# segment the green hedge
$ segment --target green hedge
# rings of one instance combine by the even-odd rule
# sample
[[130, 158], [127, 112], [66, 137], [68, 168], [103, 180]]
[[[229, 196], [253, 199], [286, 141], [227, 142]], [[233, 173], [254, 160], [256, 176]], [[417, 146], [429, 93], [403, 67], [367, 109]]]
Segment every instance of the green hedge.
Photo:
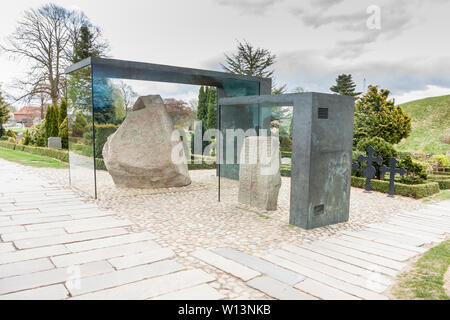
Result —
[[428, 174], [428, 179], [433, 180], [450, 180], [450, 175], [444, 175], [434, 174], [430, 174], [429, 176]]
[[445, 190], [450, 189], [450, 175], [444, 174], [433, 174], [428, 176], [428, 180], [438, 183], [441, 190]]
[[2, 147], [8, 149], [15, 150], [16, 144], [10, 143], [6, 141], [0, 141], [0, 147]]
[[436, 171], [438, 172], [433, 172], [433, 175], [439, 175], [446, 176], [450, 176], [450, 171], [448, 172], [440, 171]]
[[[429, 182], [429, 183], [413, 185], [409, 185], [398, 183], [394, 184], [394, 193], [399, 195], [412, 197], [417, 199], [429, 196], [439, 192], [440, 190], [438, 182]], [[371, 182], [371, 190], [376, 191], [388, 193], [389, 189], [389, 181], [385, 181], [373, 179]], [[365, 178], [351, 176], [351, 184], [353, 187], [364, 188], [365, 186]]]
[[292, 152], [285, 151], [281, 151], [281, 157], [284, 158], [291, 158], [292, 154]]

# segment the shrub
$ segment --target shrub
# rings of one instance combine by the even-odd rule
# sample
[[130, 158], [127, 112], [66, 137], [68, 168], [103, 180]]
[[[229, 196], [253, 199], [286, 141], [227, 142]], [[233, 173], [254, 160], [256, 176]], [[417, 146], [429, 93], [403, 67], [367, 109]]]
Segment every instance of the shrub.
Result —
[[9, 137], [16, 139], [17, 136], [16, 136], [15, 132], [10, 129], [6, 132], [6, 136]]
[[110, 124], [95, 124], [94, 128], [95, 130], [95, 157], [98, 158], [103, 158], [102, 152], [104, 144], [106, 143], [108, 137], [112, 134], [117, 130], [119, 126], [118, 125]]
[[283, 151], [292, 152], [292, 141], [290, 137], [288, 136], [281, 136], [279, 137], [280, 145], [280, 150]]
[[58, 137], [59, 127], [59, 112], [58, 107], [54, 106], [49, 106], [51, 107], [48, 107], [46, 112], [44, 128], [45, 132], [45, 138], [54, 137]]
[[9, 137], [7, 141], [10, 143], [17, 144], [17, 142], [15, 138], [11, 137]]
[[[352, 164], [355, 163], [359, 163], [359, 161], [358, 160], [361, 155], [365, 156], [366, 154], [366, 152], [358, 150], [353, 150], [352, 153]], [[352, 175], [360, 177], [363, 176], [363, 166], [360, 164], [359, 168], [355, 170], [352, 167]]]
[[281, 157], [284, 158], [291, 158], [292, 156], [292, 152], [285, 151], [281, 151]]
[[399, 161], [398, 166], [399, 167], [403, 167], [405, 168], [407, 172], [407, 176], [413, 179], [422, 179], [426, 180], [427, 178], [427, 174], [424, 167], [420, 164], [412, 160], [411, 156], [408, 155], [404, 157], [404, 159]]
[[62, 147], [63, 149], [67, 149], [68, 147], [68, 133], [67, 120], [67, 116], [62, 122], [60, 126], [59, 127], [59, 131], [58, 136], [61, 137]]
[[436, 165], [436, 167], [441, 167], [450, 168], [450, 160], [448, 156], [444, 155], [435, 155], [431, 158], [435, 161]]
[[[429, 196], [436, 193], [440, 191], [438, 182], [428, 182], [430, 183], [410, 185], [398, 183], [394, 183], [394, 193], [400, 195], [412, 197], [417, 199]], [[371, 180], [371, 190], [385, 193], [389, 193], [389, 181], [377, 180]], [[365, 178], [359, 177], [351, 177], [351, 184], [353, 187], [364, 188], [365, 186]]]
[[[397, 153], [393, 146], [393, 145], [378, 137], [371, 138], [364, 138], [358, 143], [357, 148], [360, 151], [365, 152], [369, 146], [373, 147], [375, 151], [374, 156], [380, 156], [384, 159], [382, 163], [388, 167], [390, 166], [390, 159], [397, 156]], [[380, 165], [376, 164], [373, 164], [376, 169], [376, 177], [380, 180], [380, 173], [379, 171]], [[360, 166], [361, 168], [361, 163]]]
[[402, 110], [401, 106], [396, 106], [393, 100], [387, 100], [391, 91], [384, 89], [379, 89], [375, 86], [369, 86], [368, 91], [359, 98], [355, 105], [354, 140], [354, 144], [358, 144], [360, 140], [366, 138], [379, 137], [390, 143], [395, 144], [399, 143], [402, 139], [408, 137], [411, 131], [411, 117]]

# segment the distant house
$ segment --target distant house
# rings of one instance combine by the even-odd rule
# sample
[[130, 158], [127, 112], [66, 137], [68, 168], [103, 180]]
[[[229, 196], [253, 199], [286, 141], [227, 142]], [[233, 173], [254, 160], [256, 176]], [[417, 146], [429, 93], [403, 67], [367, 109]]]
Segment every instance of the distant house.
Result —
[[[26, 106], [15, 112], [14, 113], [14, 120], [17, 122], [21, 123], [26, 127], [30, 127], [35, 124], [37, 124], [41, 122], [41, 107], [30, 106]], [[44, 117], [47, 109], [47, 106], [44, 106]]]

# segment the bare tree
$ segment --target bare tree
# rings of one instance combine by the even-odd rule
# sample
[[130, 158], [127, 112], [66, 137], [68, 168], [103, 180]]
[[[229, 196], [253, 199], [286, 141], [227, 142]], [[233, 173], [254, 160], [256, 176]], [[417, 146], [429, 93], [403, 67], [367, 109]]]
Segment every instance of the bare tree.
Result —
[[83, 13], [68, 10], [62, 7], [53, 4], [49, 4], [36, 9], [32, 9], [25, 11], [24, 16], [18, 23], [16, 30], [8, 37], [8, 44], [0, 46], [1, 51], [8, 53], [12, 57], [18, 59], [24, 59], [31, 62], [31, 66], [25, 78], [18, 81], [16, 86], [24, 91], [24, 94], [16, 98], [16, 100], [44, 95], [48, 95], [55, 106], [58, 102], [62, 94], [64, 85], [64, 69], [71, 64], [71, 59], [73, 55], [73, 47], [78, 35], [77, 30], [83, 25], [88, 25], [93, 28]]
[[138, 95], [133, 89], [132, 86], [131, 86], [126, 83], [122, 81], [119, 81], [117, 85], [121, 91], [124, 102], [125, 105], [127, 109], [130, 108], [131, 108], [131, 104], [135, 101]]

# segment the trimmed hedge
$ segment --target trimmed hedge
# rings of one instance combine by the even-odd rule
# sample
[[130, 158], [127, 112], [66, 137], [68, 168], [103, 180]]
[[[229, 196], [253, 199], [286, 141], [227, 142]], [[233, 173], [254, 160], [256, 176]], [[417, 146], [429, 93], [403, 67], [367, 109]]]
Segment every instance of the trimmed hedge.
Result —
[[441, 171], [437, 171], [432, 173], [434, 174], [432, 175], [439, 175], [446, 176], [450, 176], [450, 170], [449, 172]]
[[[429, 196], [439, 192], [440, 190], [438, 182], [429, 182], [429, 183], [413, 185], [408, 185], [399, 183], [395, 183], [394, 188], [394, 193], [400, 195], [412, 197], [417, 199]], [[389, 193], [389, 181], [387, 181], [372, 179], [371, 182], [371, 190], [385, 193]], [[365, 178], [351, 176], [351, 184], [353, 187], [364, 188], [365, 186]]]
[[292, 152], [285, 151], [281, 151], [281, 157], [284, 158], [291, 158], [292, 156]]

